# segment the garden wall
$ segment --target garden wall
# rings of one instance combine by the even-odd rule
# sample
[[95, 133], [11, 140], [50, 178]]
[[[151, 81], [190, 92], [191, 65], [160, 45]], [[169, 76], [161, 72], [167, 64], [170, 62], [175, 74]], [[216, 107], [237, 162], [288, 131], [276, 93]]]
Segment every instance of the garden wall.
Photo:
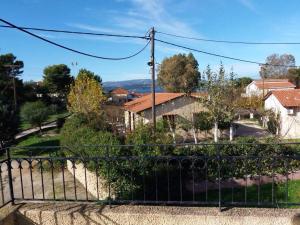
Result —
[[15, 214], [15, 224], [22, 225], [217, 225], [258, 225], [299, 225], [299, 210], [295, 209], [272, 209], [238, 208], [228, 209], [220, 213], [218, 208], [192, 207], [149, 206], [112, 206], [110, 209], [108, 206], [92, 205], [55, 203], [50, 204], [25, 204], [18, 209]]
[[[87, 182], [85, 182], [85, 169], [83, 163], [78, 163], [80, 164], [75, 164], [76, 167], [75, 172], [75, 176], [76, 180], [80, 182], [86, 189], [86, 185], [88, 193], [94, 197], [92, 198], [97, 198], [97, 178], [96, 173], [87, 169], [86, 170], [86, 178]], [[99, 176], [98, 177], [98, 188], [99, 200], [105, 200], [109, 197], [109, 193], [108, 186], [106, 181], [103, 177]], [[69, 172], [74, 176], [73, 165], [72, 163], [69, 159], [67, 162], [67, 168]], [[111, 194], [111, 198], [113, 198], [114, 197], [112, 193]]]

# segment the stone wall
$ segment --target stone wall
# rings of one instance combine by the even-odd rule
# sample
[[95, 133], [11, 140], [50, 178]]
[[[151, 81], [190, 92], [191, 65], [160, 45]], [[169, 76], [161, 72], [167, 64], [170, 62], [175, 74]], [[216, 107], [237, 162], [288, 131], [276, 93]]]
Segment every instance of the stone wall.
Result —
[[112, 206], [112, 207], [96, 205], [68, 204], [25, 204], [18, 209], [16, 220], [18, 225], [217, 225], [258, 225], [299, 225], [299, 210], [295, 209], [275, 209], [235, 208], [229, 209], [219, 212], [218, 208], [194, 207], [179, 207], [157, 206]]
[[[86, 178], [87, 182], [85, 182], [85, 169], [83, 164], [81, 163], [77, 163], [79, 164], [75, 164], [76, 169], [75, 170], [75, 176], [76, 180], [82, 184], [85, 188], [87, 187], [88, 192], [95, 198], [97, 198], [98, 197], [97, 192], [97, 178], [96, 173], [87, 169], [86, 170]], [[106, 200], [109, 196], [109, 190], [108, 185], [105, 179], [99, 175], [98, 178], [98, 188], [99, 200]], [[73, 166], [72, 162], [68, 160], [67, 163], [67, 168], [69, 172], [73, 175], [74, 175]], [[112, 192], [111, 194], [111, 198], [115, 198]]]

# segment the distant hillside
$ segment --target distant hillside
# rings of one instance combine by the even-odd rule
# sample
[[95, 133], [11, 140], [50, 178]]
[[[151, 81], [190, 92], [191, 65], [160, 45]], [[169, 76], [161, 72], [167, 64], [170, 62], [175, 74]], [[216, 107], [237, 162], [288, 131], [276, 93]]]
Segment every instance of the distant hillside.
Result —
[[[109, 91], [115, 88], [120, 87], [121, 87], [134, 92], [145, 93], [151, 92], [151, 79], [138, 79], [134, 80], [117, 81], [103, 82], [104, 89], [107, 91]], [[157, 84], [156, 87], [156, 91], [159, 92], [164, 92], [164, 90], [160, 87]]]

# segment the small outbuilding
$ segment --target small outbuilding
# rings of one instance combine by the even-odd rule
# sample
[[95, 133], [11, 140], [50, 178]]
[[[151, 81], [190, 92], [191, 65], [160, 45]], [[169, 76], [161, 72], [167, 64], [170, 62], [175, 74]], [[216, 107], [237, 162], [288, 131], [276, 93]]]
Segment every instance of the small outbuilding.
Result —
[[[204, 109], [199, 99], [200, 96], [205, 94], [193, 93], [189, 95], [182, 93], [156, 93], [155, 96], [156, 116], [157, 120], [164, 119], [168, 121], [174, 123], [177, 116], [192, 121], [194, 114], [204, 111]], [[134, 130], [137, 124], [141, 123], [146, 124], [152, 121], [152, 95], [148, 94], [132, 101], [124, 104], [125, 114], [125, 125], [128, 130]]]

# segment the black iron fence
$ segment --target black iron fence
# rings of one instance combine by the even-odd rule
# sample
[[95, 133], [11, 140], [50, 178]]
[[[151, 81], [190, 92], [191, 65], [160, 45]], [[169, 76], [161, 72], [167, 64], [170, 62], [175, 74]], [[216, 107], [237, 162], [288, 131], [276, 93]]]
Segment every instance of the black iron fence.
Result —
[[81, 146], [67, 147], [13, 147], [6, 150], [6, 156], [0, 163], [0, 205], [3, 206], [11, 202], [22, 201], [63, 201], [96, 202], [103, 204], [149, 204], [182, 205], [247, 206], [272, 207], [283, 207], [300, 205], [300, 161], [300, 156], [298, 152], [298, 143], [275, 144], [209, 144], [165, 145]]

